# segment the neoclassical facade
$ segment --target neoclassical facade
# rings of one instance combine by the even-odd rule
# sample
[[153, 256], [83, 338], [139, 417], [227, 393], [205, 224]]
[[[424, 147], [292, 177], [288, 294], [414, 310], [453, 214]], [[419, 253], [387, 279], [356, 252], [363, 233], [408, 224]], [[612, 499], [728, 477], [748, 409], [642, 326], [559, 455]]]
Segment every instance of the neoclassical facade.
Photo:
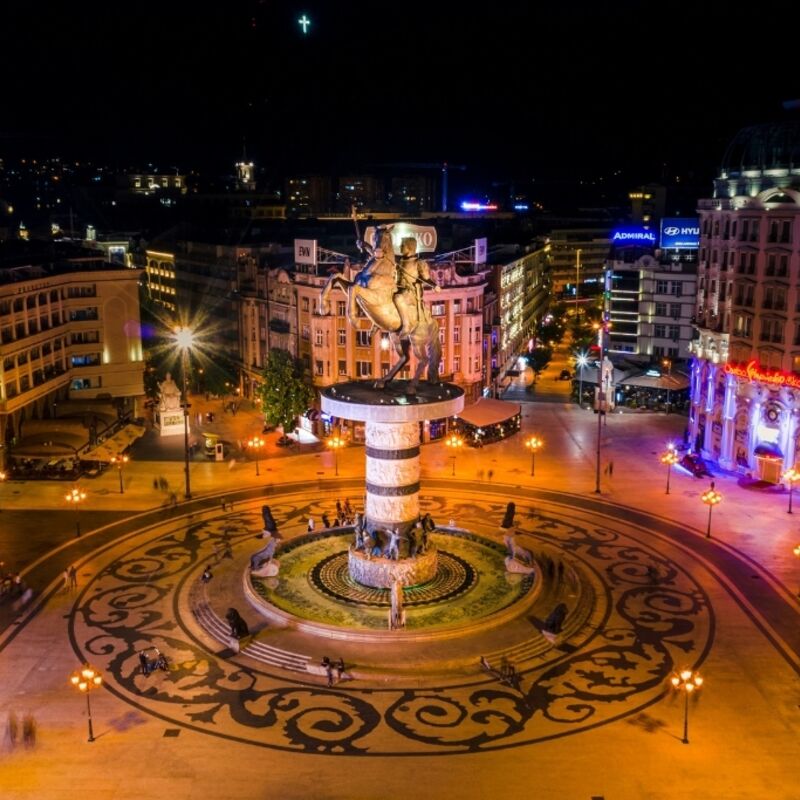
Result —
[[783, 472], [797, 463], [800, 408], [800, 167], [800, 123], [777, 126], [760, 126], [740, 132], [729, 149], [715, 187], [715, 197], [700, 201], [701, 240], [695, 325], [697, 337], [693, 342], [692, 401], [688, 436], [694, 449], [724, 468], [744, 472], [762, 480], [778, 483]]

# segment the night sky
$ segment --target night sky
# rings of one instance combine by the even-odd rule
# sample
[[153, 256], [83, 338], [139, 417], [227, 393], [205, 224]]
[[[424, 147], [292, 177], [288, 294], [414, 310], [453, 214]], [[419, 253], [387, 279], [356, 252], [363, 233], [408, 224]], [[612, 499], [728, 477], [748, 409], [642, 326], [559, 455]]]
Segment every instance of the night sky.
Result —
[[[273, 2], [266, 0], [228, 0], [214, 4], [174, 2], [36, 3], [4, 3], [0, 40], [5, 68], [0, 155], [56, 155], [90, 157], [119, 166], [148, 163], [215, 169], [231, 165], [246, 136], [248, 153], [266, 168], [348, 169], [388, 162], [450, 162], [501, 175], [598, 177], [619, 168], [644, 181], [666, 173], [712, 173], [733, 133], [742, 125], [782, 118], [781, 101], [800, 97], [789, 37], [784, 51], [773, 36], [798, 28], [798, 2], [747, 3], [740, 9], [731, 2], [591, 3], [490, 2], [471, 12], [466, 2]], [[305, 12], [313, 22], [304, 37], [296, 20]]]

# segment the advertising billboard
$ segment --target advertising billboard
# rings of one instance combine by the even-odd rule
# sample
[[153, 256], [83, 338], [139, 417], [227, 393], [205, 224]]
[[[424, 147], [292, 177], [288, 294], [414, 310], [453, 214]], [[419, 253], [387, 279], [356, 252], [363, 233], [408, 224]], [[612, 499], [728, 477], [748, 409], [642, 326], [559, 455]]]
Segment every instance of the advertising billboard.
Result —
[[294, 259], [296, 264], [301, 264], [316, 265], [317, 261], [317, 240], [294, 239]]
[[661, 249], [670, 249], [695, 250], [699, 248], [700, 240], [700, 226], [698, 218], [664, 218], [661, 223]]
[[[435, 252], [437, 244], [437, 232], [434, 226], [424, 226], [403, 222], [399, 222], [391, 226], [391, 235], [395, 253], [400, 255], [400, 246], [403, 238], [412, 237], [417, 240], [417, 253], [430, 252]], [[376, 228], [371, 226], [366, 228], [364, 235], [364, 241], [372, 244]]]
[[612, 231], [611, 238], [611, 243], [618, 246], [632, 245], [656, 247], [657, 242], [657, 238], [654, 232], [641, 227], [633, 227], [629, 226], [616, 229]]

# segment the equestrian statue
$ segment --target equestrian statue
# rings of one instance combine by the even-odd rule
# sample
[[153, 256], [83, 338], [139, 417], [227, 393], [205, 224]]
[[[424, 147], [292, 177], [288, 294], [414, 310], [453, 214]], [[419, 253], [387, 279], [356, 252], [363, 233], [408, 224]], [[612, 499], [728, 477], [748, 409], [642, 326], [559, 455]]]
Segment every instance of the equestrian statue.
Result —
[[427, 367], [427, 381], [433, 384], [437, 383], [441, 353], [438, 324], [423, 301], [423, 288], [428, 287], [440, 292], [440, 287], [432, 280], [430, 270], [426, 262], [418, 258], [416, 238], [410, 237], [402, 238], [399, 259], [395, 255], [390, 227], [377, 227], [373, 244], [367, 244], [361, 241], [354, 209], [353, 215], [359, 249], [370, 257], [352, 280], [339, 272], [332, 274], [322, 291], [320, 301], [320, 314], [331, 314], [330, 292], [337, 287], [347, 295], [347, 315], [351, 325], [357, 329], [359, 307], [376, 328], [386, 333], [399, 358], [387, 375], [375, 381], [375, 388], [382, 389], [409, 363], [411, 351], [417, 359], [417, 366], [407, 388], [408, 394], [415, 394], [418, 383]]

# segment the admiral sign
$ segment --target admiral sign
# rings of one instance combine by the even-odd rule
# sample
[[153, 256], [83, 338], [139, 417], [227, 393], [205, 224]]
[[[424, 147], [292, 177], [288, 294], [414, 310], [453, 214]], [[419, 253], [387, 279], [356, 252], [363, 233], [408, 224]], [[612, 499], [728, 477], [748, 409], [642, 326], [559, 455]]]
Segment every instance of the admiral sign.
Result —
[[[437, 235], [436, 228], [432, 226], [423, 226], [401, 222], [394, 224], [391, 228], [391, 234], [395, 253], [400, 255], [400, 245], [403, 238], [412, 237], [417, 240], [417, 253], [430, 252], [435, 252], [437, 244]], [[366, 229], [364, 235], [364, 241], [373, 243], [376, 228], [372, 226]]]
[[656, 247], [656, 234], [649, 230], [639, 227], [626, 227], [613, 230], [611, 237], [611, 243], [618, 246], [633, 246]]
[[663, 218], [661, 224], [661, 248], [670, 249], [695, 250], [699, 248], [700, 238], [700, 227], [698, 218]]

